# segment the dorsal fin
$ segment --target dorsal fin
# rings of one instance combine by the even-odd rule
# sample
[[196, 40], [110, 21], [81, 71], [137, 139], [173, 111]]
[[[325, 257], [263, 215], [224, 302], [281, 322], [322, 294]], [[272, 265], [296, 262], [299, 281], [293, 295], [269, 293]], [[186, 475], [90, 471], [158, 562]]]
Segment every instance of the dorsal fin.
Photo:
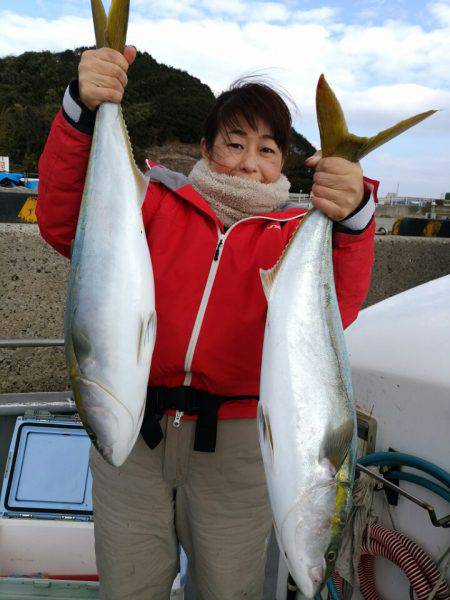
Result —
[[355, 162], [359, 160], [375, 149], [438, 111], [431, 110], [402, 121], [372, 137], [360, 137], [349, 133], [343, 111], [337, 98], [322, 73], [319, 79], [317, 87], [316, 98], [317, 115], [321, 139], [322, 157], [332, 156], [339, 157]]
[[267, 300], [270, 299], [272, 289], [277, 275], [281, 267], [289, 249], [291, 246], [295, 237], [301, 228], [307, 217], [313, 213], [316, 209], [313, 208], [304, 215], [292, 234], [289, 240], [279, 258], [273, 267], [266, 270], [260, 268], [260, 276], [264, 292]]

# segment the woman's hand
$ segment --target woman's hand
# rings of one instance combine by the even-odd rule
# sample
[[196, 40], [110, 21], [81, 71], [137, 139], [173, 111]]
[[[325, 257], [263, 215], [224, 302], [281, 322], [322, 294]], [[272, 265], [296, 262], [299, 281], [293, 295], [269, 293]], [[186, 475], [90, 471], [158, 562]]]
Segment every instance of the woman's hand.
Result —
[[313, 205], [324, 213], [331, 219], [337, 221], [344, 219], [357, 208], [363, 199], [364, 190], [362, 170], [359, 163], [354, 163], [342, 158], [332, 157], [322, 158], [320, 150], [305, 161], [306, 167], [315, 168], [314, 183], [312, 188], [313, 200]]
[[135, 46], [126, 46], [123, 55], [117, 51], [109, 48], [104, 48], [93, 50], [88, 50], [82, 53], [78, 69], [79, 91], [80, 99], [90, 110], [94, 110], [101, 103], [107, 101], [115, 103], [121, 102], [128, 79], [126, 74], [129, 66], [134, 60], [137, 52]]

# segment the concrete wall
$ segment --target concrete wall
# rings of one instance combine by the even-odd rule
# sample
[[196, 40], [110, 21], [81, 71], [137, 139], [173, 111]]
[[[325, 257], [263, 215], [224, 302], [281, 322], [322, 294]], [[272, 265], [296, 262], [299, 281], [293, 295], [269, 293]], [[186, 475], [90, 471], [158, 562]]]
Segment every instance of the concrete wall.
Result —
[[375, 236], [375, 259], [370, 290], [363, 307], [369, 306], [384, 299], [421, 284], [445, 275], [450, 274], [450, 238], [428, 238], [393, 236]]
[[398, 205], [378, 204], [376, 207], [376, 217], [387, 217], [396, 219], [400, 218], [416, 216], [424, 216], [426, 212], [429, 212], [430, 208], [428, 207], [423, 207], [408, 205]]
[[[0, 280], [1, 284], [0, 321], [0, 338], [59, 338], [63, 336], [63, 317], [66, 289], [68, 261], [56, 253], [41, 239], [36, 225], [26, 224], [0, 224]], [[376, 258], [371, 289], [365, 305], [369, 305], [416, 285], [450, 273], [450, 239], [424, 238], [409, 238], [382, 236], [376, 238]], [[62, 348], [0, 350], [0, 392], [57, 391], [68, 389], [68, 381]]]
[[[0, 226], [0, 338], [61, 338], [63, 334], [63, 319], [66, 291], [67, 271], [69, 262], [45, 243], [40, 236], [37, 225], [29, 224], [2, 224]], [[30, 349], [24, 348], [15, 350], [0, 349], [0, 392], [61, 391], [69, 388], [64, 356], [63, 348], [52, 348]]]

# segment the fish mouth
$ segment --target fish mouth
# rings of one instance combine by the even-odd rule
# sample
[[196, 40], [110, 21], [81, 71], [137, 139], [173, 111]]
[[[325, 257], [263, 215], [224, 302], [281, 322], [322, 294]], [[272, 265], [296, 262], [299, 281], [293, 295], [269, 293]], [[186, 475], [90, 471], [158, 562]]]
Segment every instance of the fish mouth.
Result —
[[325, 582], [326, 572], [326, 565], [316, 565], [318, 566], [310, 567], [309, 572], [308, 572], [312, 586], [313, 593], [311, 594], [314, 596], [319, 593], [323, 586]]
[[79, 411], [84, 426], [94, 445], [105, 460], [114, 466], [121, 466], [128, 455], [122, 444], [117, 442], [122, 438], [129, 442], [131, 432], [135, 431], [135, 422], [133, 416], [127, 407], [114, 396], [111, 392], [98, 382], [80, 376], [78, 383], [80, 395], [82, 399], [82, 411]]
[[315, 598], [317, 594], [319, 594], [325, 584], [326, 576], [326, 565], [317, 565], [309, 567], [304, 564], [304, 570], [296, 572], [288, 562], [288, 565], [290, 573], [296, 584], [298, 589], [305, 598], [311, 599]]

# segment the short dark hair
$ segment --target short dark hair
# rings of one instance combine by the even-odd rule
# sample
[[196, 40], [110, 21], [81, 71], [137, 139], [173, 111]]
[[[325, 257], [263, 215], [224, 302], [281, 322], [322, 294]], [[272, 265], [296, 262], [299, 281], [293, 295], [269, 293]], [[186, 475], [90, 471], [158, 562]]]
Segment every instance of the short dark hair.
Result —
[[262, 120], [270, 129], [276, 143], [280, 149], [284, 158], [288, 155], [291, 143], [292, 118], [288, 105], [279, 93], [269, 85], [263, 82], [249, 80], [246, 78], [238, 80], [232, 84], [228, 90], [220, 94], [206, 120], [204, 126], [204, 135], [207, 151], [212, 152], [214, 141], [219, 131], [225, 129], [231, 130], [238, 127], [240, 119], [244, 118], [253, 130], [257, 129], [256, 125], [258, 119]]

